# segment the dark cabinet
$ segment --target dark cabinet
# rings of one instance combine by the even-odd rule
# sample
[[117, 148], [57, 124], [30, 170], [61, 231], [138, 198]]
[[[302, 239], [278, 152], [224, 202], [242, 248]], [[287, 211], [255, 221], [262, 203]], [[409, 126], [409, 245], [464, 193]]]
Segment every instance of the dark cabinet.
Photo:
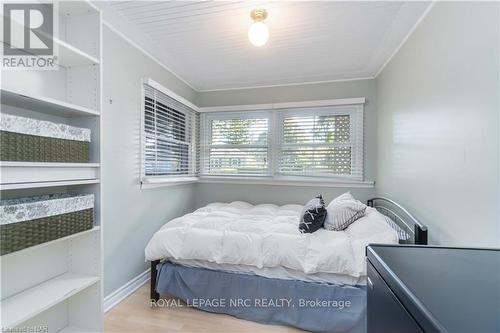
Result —
[[367, 249], [368, 269], [367, 296], [367, 333], [411, 333], [415, 332], [436, 333], [500, 333], [500, 249], [485, 249], [441, 247], [406, 245], [369, 245]]
[[370, 263], [368, 266], [368, 280], [367, 284], [368, 296], [368, 307], [367, 330], [371, 333], [421, 333], [423, 332], [405, 308], [377, 272]]

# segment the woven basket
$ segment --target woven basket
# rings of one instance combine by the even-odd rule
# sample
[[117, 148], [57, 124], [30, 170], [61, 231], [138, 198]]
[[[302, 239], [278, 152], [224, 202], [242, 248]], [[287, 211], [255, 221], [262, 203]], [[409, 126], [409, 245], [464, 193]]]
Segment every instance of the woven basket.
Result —
[[90, 136], [90, 130], [66, 125], [3, 114], [0, 121], [0, 160], [5, 161], [55, 162], [71, 163], [85, 163], [89, 161]]
[[0, 254], [3, 255], [60, 238], [76, 233], [91, 229], [93, 225], [93, 209], [87, 209], [81, 211], [53, 216], [34, 220], [27, 222], [22, 222], [4, 225], [0, 225], [0, 236], [1, 240], [0, 247]]
[[2, 221], [0, 225], [0, 254], [3, 255], [70, 235], [93, 228], [93, 195], [82, 195], [74, 196], [57, 194], [48, 196], [25, 198], [13, 200], [5, 200], [0, 207], [0, 214]]

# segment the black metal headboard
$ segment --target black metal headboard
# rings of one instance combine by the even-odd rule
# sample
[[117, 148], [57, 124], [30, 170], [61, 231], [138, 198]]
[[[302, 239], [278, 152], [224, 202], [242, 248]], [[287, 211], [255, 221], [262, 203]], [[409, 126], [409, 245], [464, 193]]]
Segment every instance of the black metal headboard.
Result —
[[428, 237], [427, 227], [421, 223], [410, 213], [403, 207], [394, 201], [390, 199], [382, 197], [375, 197], [367, 201], [367, 205], [376, 209], [384, 215], [390, 218], [403, 230], [410, 235], [410, 239], [406, 241], [401, 241], [399, 242], [423, 245], [427, 245]]

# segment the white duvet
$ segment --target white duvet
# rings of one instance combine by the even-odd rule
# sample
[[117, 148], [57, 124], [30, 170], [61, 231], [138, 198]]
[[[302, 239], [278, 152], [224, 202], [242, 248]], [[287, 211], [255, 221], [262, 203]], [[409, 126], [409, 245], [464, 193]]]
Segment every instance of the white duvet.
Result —
[[146, 260], [170, 259], [185, 260], [201, 260], [222, 264], [247, 265], [259, 268], [280, 266], [310, 274], [323, 273], [345, 274], [355, 277], [366, 276], [365, 247], [371, 243], [398, 243], [397, 233], [387, 225], [382, 215], [368, 206], [366, 215], [351, 225], [345, 230], [340, 232], [321, 229], [311, 234], [301, 234], [298, 229], [300, 215], [303, 205], [290, 205], [278, 206], [271, 204], [254, 205], [244, 202], [231, 203], [212, 203], [191, 213], [175, 219], [165, 224], [159, 231], [155, 233], [145, 249]]

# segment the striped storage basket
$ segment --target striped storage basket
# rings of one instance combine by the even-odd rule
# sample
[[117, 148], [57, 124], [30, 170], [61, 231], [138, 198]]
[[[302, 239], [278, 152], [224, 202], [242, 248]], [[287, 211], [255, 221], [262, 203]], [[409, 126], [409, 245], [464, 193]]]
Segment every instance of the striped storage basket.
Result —
[[90, 130], [51, 122], [16, 116], [6, 114], [2, 114], [0, 118], [0, 161], [18, 161], [41, 162], [85, 163], [89, 161]]
[[53, 194], [41, 196], [16, 199], [0, 200], [0, 235], [1, 241], [0, 246], [2, 255], [17, 251], [76, 233], [93, 228], [93, 220], [94, 194], [83, 195]]

